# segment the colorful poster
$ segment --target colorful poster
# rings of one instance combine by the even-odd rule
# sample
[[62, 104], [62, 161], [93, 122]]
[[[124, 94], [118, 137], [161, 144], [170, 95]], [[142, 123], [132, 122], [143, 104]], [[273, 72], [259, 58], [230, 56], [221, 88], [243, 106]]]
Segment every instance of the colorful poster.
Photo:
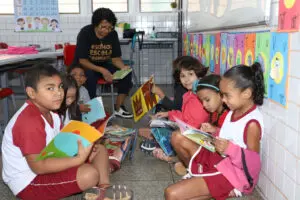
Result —
[[265, 97], [268, 97], [269, 83], [270, 55], [270, 45], [271, 33], [269, 32], [262, 32], [256, 34], [256, 44], [255, 55], [256, 61], [260, 63], [261, 64], [264, 75], [265, 94]]
[[15, 31], [18, 32], [61, 32], [60, 25], [58, 5], [58, 0], [41, 1], [35, 0], [14, 0], [15, 26]]
[[214, 73], [215, 71], [215, 35], [211, 34], [213, 35], [210, 35], [210, 54], [209, 58], [210, 56], [209, 68], [210, 72]]
[[203, 39], [202, 54], [202, 64], [206, 66], [207, 67], [209, 66], [210, 60], [210, 35], [208, 34], [204, 35], [203, 34]]
[[245, 57], [244, 64], [249, 66], [253, 64], [254, 61], [256, 40], [256, 33], [249, 33], [245, 34], [245, 47], [244, 51], [245, 53]]
[[288, 39], [289, 41], [288, 33], [277, 33], [273, 32], [271, 35], [271, 39], [270, 60], [271, 64], [270, 68], [269, 79], [269, 98], [282, 105], [285, 107], [287, 106], [287, 86], [288, 64]]
[[194, 34], [193, 49], [193, 56], [194, 58], [198, 58], [199, 51], [198, 53], [199, 50], [198, 43], [199, 34], [198, 36], [198, 34]]
[[238, 33], [236, 34], [235, 35], [234, 48], [233, 48], [235, 60], [234, 65], [237, 65], [244, 64], [244, 50], [245, 34], [243, 33]]
[[203, 36], [204, 35], [200, 34], [198, 36], [198, 54], [197, 58], [201, 61], [202, 61], [202, 54], [203, 40]]
[[136, 122], [140, 119], [150, 110], [158, 103], [158, 96], [152, 93], [152, 88], [154, 84], [153, 76], [145, 83], [132, 95], [131, 99], [131, 103], [134, 116], [134, 121]]
[[189, 45], [190, 50], [190, 54], [188, 55], [193, 56], [194, 54], [194, 34], [189, 34], [190, 46]]
[[235, 62], [234, 46], [235, 40], [235, 34], [231, 33], [228, 33], [227, 38], [227, 46], [228, 50], [227, 57], [227, 65], [226, 69], [228, 69], [234, 66]]
[[189, 35], [187, 33], [183, 33], [183, 44], [184, 42], [183, 49], [183, 55], [190, 55], [189, 52], [189, 43], [190, 43], [189, 39]]
[[222, 75], [226, 72], [227, 64], [227, 55], [228, 51], [227, 40], [227, 35], [229, 34], [225, 33], [221, 33], [221, 45], [220, 62], [220, 75]]
[[214, 69], [215, 74], [220, 74], [220, 48], [221, 44], [220, 40], [221, 38], [220, 33], [218, 33], [214, 36], [216, 37], [215, 42], [215, 71]]
[[300, 10], [300, 1], [298, 0], [280, 0], [279, 3], [278, 25], [278, 30], [281, 31], [294, 31], [299, 30], [300, 18], [299, 20]]

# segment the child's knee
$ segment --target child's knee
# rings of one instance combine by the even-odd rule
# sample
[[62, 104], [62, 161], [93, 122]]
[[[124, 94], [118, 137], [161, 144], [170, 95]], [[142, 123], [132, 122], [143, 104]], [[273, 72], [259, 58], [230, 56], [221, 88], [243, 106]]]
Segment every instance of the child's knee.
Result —
[[175, 200], [176, 198], [176, 191], [171, 188], [172, 187], [167, 187], [164, 192], [165, 198], [167, 200]]
[[99, 181], [99, 174], [97, 170], [91, 165], [87, 164], [83, 164], [85, 165], [80, 166], [78, 170], [77, 177], [78, 184], [81, 189], [84, 190], [85, 190], [92, 187], [97, 185]]
[[175, 147], [179, 145], [180, 143], [181, 138], [182, 140], [182, 135], [177, 131], [176, 131], [172, 133], [171, 138], [171, 142], [172, 146], [176, 146]]

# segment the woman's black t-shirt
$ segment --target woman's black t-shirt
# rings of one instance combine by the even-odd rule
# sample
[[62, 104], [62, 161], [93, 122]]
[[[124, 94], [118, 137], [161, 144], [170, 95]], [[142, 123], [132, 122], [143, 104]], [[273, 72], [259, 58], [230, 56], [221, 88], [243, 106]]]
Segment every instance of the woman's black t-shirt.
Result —
[[77, 37], [77, 43], [74, 61], [73, 63], [79, 63], [79, 59], [87, 59], [94, 64], [98, 66], [100, 66], [104, 63], [108, 61], [112, 58], [119, 57], [121, 57], [121, 49], [117, 33], [114, 31], [110, 32], [107, 36], [102, 39], [99, 39], [96, 35], [94, 28], [92, 25], [87, 25], [81, 29]]

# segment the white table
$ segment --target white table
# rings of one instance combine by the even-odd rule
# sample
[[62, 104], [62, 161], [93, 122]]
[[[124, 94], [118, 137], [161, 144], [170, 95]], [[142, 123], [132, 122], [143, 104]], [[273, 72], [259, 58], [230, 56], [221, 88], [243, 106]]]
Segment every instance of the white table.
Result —
[[[4, 88], [8, 87], [7, 78], [7, 71], [15, 69], [20, 68], [20, 63], [30, 60], [42, 59], [49, 58], [55, 58], [58, 56], [63, 56], [63, 52], [61, 49], [60, 51], [42, 52], [40, 52], [36, 54], [28, 54], [16, 55], [0, 54], [0, 87]], [[9, 108], [8, 100], [9, 99], [6, 98], [2, 99], [3, 112], [4, 116], [4, 124], [6, 125], [8, 122], [8, 112], [8, 106]]]

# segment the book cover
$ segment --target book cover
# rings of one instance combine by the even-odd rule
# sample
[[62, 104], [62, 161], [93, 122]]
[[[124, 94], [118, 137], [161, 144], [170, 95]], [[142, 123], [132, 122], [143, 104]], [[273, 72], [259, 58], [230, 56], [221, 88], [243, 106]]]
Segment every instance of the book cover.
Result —
[[172, 132], [173, 130], [166, 128], [151, 128], [151, 132], [162, 149], [167, 156], [171, 156], [175, 155], [175, 151], [174, 151], [170, 141], [171, 139]]
[[132, 72], [132, 69], [129, 69], [125, 70], [117, 70], [113, 75], [113, 80], [118, 80], [122, 79], [126, 76], [131, 72]]
[[174, 130], [179, 128], [179, 127], [176, 122], [170, 121], [164, 118], [156, 118], [158, 119], [154, 119], [150, 121], [150, 127], [153, 128], [170, 128]]
[[56, 158], [67, 157], [72, 157], [76, 155], [78, 151], [78, 145], [77, 141], [80, 139], [84, 147], [86, 147], [97, 140], [102, 137], [104, 132], [98, 130], [87, 123], [78, 121], [72, 120], [63, 128], [41, 152], [37, 158], [37, 160], [41, 160], [52, 157]]
[[105, 134], [115, 136], [122, 137], [130, 135], [134, 133], [135, 131], [136, 130], [132, 128], [128, 128], [115, 124], [107, 127], [106, 126], [105, 133]]
[[103, 104], [102, 97], [96, 97], [87, 102], [86, 104], [90, 105], [90, 112], [84, 113], [82, 113], [82, 121], [87, 123], [90, 124], [91, 124], [96, 121], [100, 119], [102, 119], [106, 117], [106, 115]]
[[150, 110], [158, 103], [158, 96], [152, 93], [152, 88], [154, 84], [154, 80], [152, 75], [149, 80], [145, 83], [132, 95], [131, 99], [131, 103], [134, 116], [134, 121], [136, 122], [139, 120]]

